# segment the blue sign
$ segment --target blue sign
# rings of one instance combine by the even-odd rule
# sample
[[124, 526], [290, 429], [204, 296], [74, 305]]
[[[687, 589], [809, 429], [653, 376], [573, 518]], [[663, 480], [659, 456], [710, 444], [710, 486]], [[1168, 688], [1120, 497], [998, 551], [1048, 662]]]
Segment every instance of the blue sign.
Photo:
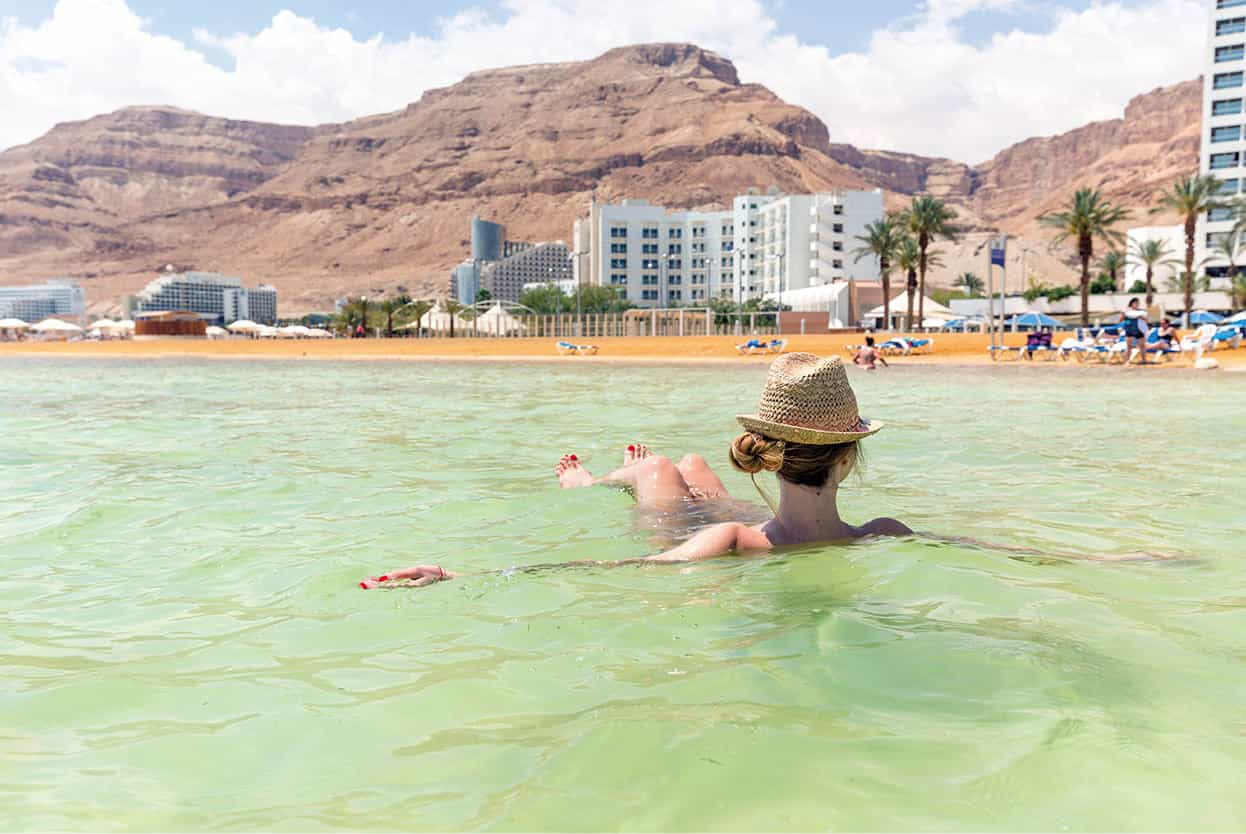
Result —
[[991, 243], [991, 264], [1006, 267], [1006, 262], [1005, 258], [1007, 237], [1000, 237], [995, 239]]

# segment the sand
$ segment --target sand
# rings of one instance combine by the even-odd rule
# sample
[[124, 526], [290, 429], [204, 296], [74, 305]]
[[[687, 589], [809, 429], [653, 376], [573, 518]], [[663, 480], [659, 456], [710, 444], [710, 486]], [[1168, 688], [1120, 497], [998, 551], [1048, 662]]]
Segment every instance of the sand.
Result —
[[[299, 359], [316, 360], [533, 361], [544, 360], [582, 364], [641, 363], [767, 363], [767, 355], [740, 356], [733, 345], [744, 340], [732, 337], [631, 337], [593, 340], [600, 349], [597, 356], [558, 356], [552, 339], [449, 339], [443, 338], [296, 340], [227, 339], [219, 341], [165, 338], [94, 342], [0, 342], [0, 356], [62, 356], [140, 358], [185, 357], [224, 359]], [[933, 353], [887, 359], [897, 365], [992, 365], [984, 334], [935, 334]], [[862, 342], [860, 334], [789, 336], [788, 351], [808, 351], [819, 355], [846, 355], [845, 346]], [[1063, 367], [1073, 372], [1100, 364], [1038, 360], [1033, 362], [1008, 361], [997, 364], [1018, 367]], [[1234, 351], [1217, 351], [1214, 355], [1225, 369], [1246, 370], [1246, 349]], [[1184, 359], [1137, 370], [1189, 371], [1192, 363]], [[1006, 334], [1007, 344], [1024, 345], [1023, 334]]]

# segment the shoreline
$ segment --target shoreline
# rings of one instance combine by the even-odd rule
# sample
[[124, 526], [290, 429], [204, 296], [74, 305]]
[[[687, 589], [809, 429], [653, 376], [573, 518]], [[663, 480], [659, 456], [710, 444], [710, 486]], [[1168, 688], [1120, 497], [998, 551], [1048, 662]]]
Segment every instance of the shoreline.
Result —
[[[777, 354], [741, 355], [735, 351], [736, 337], [638, 337], [592, 340], [601, 350], [596, 356], [558, 356], [550, 339], [337, 339], [329, 341], [228, 339], [220, 341], [169, 339], [89, 342], [0, 342], [0, 358], [16, 357], [127, 360], [188, 359], [249, 361], [358, 361], [561, 365], [722, 367], [752, 364], [767, 365]], [[968, 368], [1022, 366], [1083, 369], [1087, 363], [1044, 359], [993, 361], [987, 351], [988, 337], [984, 334], [935, 334], [933, 353], [886, 358], [893, 367], [921, 366]], [[861, 342], [862, 334], [788, 336], [787, 352], [805, 351], [825, 356], [836, 355], [849, 359], [844, 346]], [[1225, 371], [1246, 371], [1246, 350], [1214, 352], [1213, 356]], [[1191, 361], [1182, 359], [1145, 368], [1132, 367], [1128, 370], [1177, 372], [1193, 370]], [[1024, 334], [1006, 334], [1006, 344], [1024, 345]]]

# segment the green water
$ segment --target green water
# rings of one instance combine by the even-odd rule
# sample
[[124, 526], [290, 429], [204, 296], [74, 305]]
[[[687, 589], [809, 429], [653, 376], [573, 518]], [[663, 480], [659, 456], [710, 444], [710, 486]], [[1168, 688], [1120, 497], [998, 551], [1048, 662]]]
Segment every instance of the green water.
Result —
[[[753, 404], [764, 372], [758, 367], [699, 369], [452, 365], [0, 360], [0, 827], [7, 830], [628, 829], [1172, 830], [1246, 828], [1246, 512], [1246, 377], [1082, 368], [902, 369], [852, 376], [867, 415], [890, 423], [868, 446], [868, 472], [842, 496], [849, 519], [892, 514], [923, 530], [1087, 554], [1161, 549], [1184, 557], [1171, 562], [1103, 564], [1013, 559], [997, 551], [913, 539], [679, 568], [622, 568], [474, 579], [416, 591], [359, 591], [360, 576], [421, 561], [468, 570], [652, 552], [626, 495], [603, 490], [559, 491], [549, 472], [564, 450], [602, 470], [635, 438], [673, 455], [696, 450], [721, 463], [739, 411]], [[750, 497], [747, 479], [724, 472], [732, 492]]]

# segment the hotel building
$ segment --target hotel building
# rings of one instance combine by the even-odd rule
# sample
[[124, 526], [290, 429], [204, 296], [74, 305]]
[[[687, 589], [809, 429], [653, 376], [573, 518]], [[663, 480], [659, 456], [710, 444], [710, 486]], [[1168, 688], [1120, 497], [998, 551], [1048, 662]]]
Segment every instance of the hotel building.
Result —
[[589, 217], [575, 221], [574, 236], [573, 276], [587, 284], [612, 287], [640, 307], [702, 306], [715, 297], [738, 302], [850, 278], [873, 279], [877, 268], [866, 259], [856, 265], [850, 254], [856, 235], [863, 234], [865, 225], [883, 216], [882, 191], [837, 191], [812, 195], [746, 194], [735, 198], [729, 211], [671, 211], [643, 200], [625, 200], [619, 204], [591, 203]]
[[69, 317], [82, 317], [85, 313], [86, 306], [84, 289], [77, 283], [66, 279], [55, 279], [39, 285], [0, 287], [0, 318], [13, 317], [32, 323], [54, 316]]
[[139, 293], [127, 299], [123, 305], [127, 315], [140, 312], [167, 311], [186, 311], [196, 313], [208, 323], [225, 325], [241, 319], [247, 319], [263, 324], [275, 324], [277, 320], [277, 292], [274, 287], [263, 285], [252, 288], [244, 288], [240, 278], [213, 273], [189, 271], [184, 273], [166, 273], [151, 282]]
[[[1246, 119], [1243, 103], [1246, 86], [1246, 0], [1211, 0], [1211, 17], [1207, 50], [1207, 64], [1204, 74], [1203, 128], [1201, 136], [1200, 171], [1217, 177], [1222, 182], [1221, 193], [1227, 199], [1246, 193], [1246, 144], [1243, 131]], [[1210, 255], [1206, 272], [1213, 277], [1220, 277], [1227, 273], [1227, 262], [1213, 251], [1218, 242], [1230, 234], [1234, 225], [1232, 209], [1218, 209], [1209, 213], [1201, 224], [1197, 238], [1196, 265]], [[1178, 255], [1184, 256], [1183, 240]]]

